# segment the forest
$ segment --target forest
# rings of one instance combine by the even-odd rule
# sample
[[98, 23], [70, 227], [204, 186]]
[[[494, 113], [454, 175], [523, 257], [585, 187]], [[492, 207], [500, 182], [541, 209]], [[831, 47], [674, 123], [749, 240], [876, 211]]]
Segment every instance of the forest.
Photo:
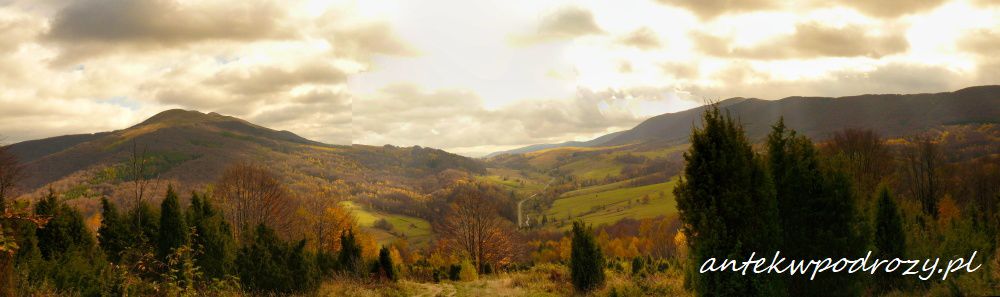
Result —
[[[820, 141], [803, 136], [779, 119], [760, 142], [748, 138], [740, 121], [716, 105], [704, 110], [700, 125], [689, 134], [689, 144], [647, 155], [641, 151], [579, 150], [547, 160], [511, 154], [480, 162], [450, 156], [434, 150], [375, 147], [349, 152], [369, 168], [404, 168], [399, 175], [380, 174], [376, 182], [363, 182], [367, 172], [341, 173], [328, 184], [288, 173], [297, 170], [253, 160], [230, 161], [206, 187], [175, 186], [154, 174], [166, 158], [133, 147], [128, 157], [114, 168], [113, 195], [74, 195], [72, 185], [31, 191], [18, 187], [32, 172], [6, 146], [0, 149], [0, 296], [273, 296], [474, 296], [498, 293], [505, 296], [913, 296], [1000, 295], [1000, 130], [995, 123], [971, 123], [941, 126], [910, 136], [889, 138], [867, 129], [843, 129]], [[927, 280], [895, 273], [856, 274], [823, 272], [814, 281], [803, 275], [742, 274], [731, 272], [700, 273], [697, 268], [708, 259], [778, 252], [792, 259], [863, 257], [869, 250], [877, 257], [911, 259], [962, 257], [976, 251], [980, 270]], [[577, 160], [621, 165], [616, 175], [599, 168], [574, 175], [572, 166], [555, 166]], [[583, 211], [560, 203], [570, 198], [605, 201]], [[421, 238], [409, 237], [418, 220], [427, 222], [432, 233]], [[528, 224], [518, 222], [520, 200], [528, 201]], [[600, 220], [603, 214], [643, 212], [643, 216]], [[355, 208], [379, 215], [367, 228]], [[328, 173], [302, 174], [314, 178]]]

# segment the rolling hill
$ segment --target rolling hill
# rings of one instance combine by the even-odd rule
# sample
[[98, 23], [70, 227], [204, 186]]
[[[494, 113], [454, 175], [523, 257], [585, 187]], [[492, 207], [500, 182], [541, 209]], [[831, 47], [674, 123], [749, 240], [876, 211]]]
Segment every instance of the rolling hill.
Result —
[[[722, 108], [739, 119], [752, 141], [764, 137], [778, 117], [784, 117], [787, 126], [815, 139], [823, 139], [835, 131], [847, 128], [863, 128], [872, 129], [885, 137], [897, 137], [947, 124], [996, 122], [1000, 120], [1000, 85], [971, 87], [952, 92], [902, 95], [895, 94], [863, 95], [834, 98], [824, 97], [789, 97], [778, 100], [766, 100], [747, 98], [733, 98], [718, 102]], [[513, 150], [489, 154], [495, 156], [502, 154], [520, 154], [560, 147], [583, 147], [616, 146], [651, 141], [660, 141], [676, 144], [686, 143], [692, 127], [699, 124], [704, 106], [679, 112], [659, 115], [648, 119], [631, 129], [605, 135], [586, 142], [569, 142], [557, 144], [539, 144]]]
[[[158, 181], [154, 196], [159, 197], [167, 184], [182, 194], [192, 190], [207, 191], [231, 162], [248, 161], [264, 164], [279, 176], [292, 194], [298, 197], [319, 197], [316, 193], [335, 193], [329, 198], [348, 201], [360, 197], [378, 197], [388, 192], [402, 192], [426, 195], [455, 179], [470, 178], [487, 173], [482, 162], [433, 148], [354, 145], [330, 145], [307, 139], [290, 132], [270, 129], [236, 118], [217, 114], [175, 109], [162, 112], [136, 125], [120, 130], [91, 134], [61, 136], [12, 144], [9, 148], [26, 166], [28, 177], [21, 186], [28, 198], [38, 198], [50, 188], [91, 216], [99, 208], [98, 197], [129, 198], [131, 187], [125, 166], [135, 150], [145, 158], [150, 168], [147, 177]], [[430, 231], [426, 222], [399, 214], [354, 207], [357, 215], [368, 223], [374, 218], [389, 218], [394, 222], [413, 221], [413, 227], [400, 225], [396, 234], [385, 233], [382, 239], [389, 241], [394, 236], [424, 237]]]

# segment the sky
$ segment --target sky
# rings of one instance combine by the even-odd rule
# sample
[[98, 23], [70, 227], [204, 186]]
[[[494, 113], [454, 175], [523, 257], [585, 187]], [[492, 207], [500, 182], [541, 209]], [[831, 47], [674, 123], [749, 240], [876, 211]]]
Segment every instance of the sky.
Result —
[[951, 91], [974, 85], [1000, 84], [1000, 0], [846, 0], [824, 1], [744, 0], [495, 1], [425, 0], [306, 1], [236, 0], [0, 0], [0, 139], [5, 143], [69, 134], [101, 132], [126, 128], [166, 109], [179, 108], [232, 115], [269, 128], [291, 131], [309, 139], [335, 144], [420, 145], [472, 156], [534, 144], [582, 140], [630, 128], [653, 115], [684, 110], [708, 102], [734, 97], [777, 99], [790, 96], [841, 96], [878, 93], [918, 93]]

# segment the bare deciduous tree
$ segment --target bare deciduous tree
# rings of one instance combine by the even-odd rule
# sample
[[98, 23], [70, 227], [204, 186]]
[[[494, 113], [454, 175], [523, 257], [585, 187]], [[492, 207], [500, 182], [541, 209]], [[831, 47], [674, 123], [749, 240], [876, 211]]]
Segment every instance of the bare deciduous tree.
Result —
[[0, 149], [0, 214], [6, 213], [6, 199], [14, 197], [17, 186], [26, 176], [24, 167], [13, 153], [11, 153], [8, 146], [2, 146]]
[[17, 229], [8, 228], [12, 224], [23, 222], [32, 224], [39, 228], [45, 225], [48, 220], [47, 217], [38, 216], [27, 212], [20, 212], [7, 208], [6, 199], [15, 197], [18, 184], [26, 177], [26, 171], [24, 165], [20, 163], [17, 157], [11, 153], [8, 146], [0, 146], [0, 296], [13, 296], [14, 279], [13, 266], [14, 256], [18, 251], [17, 238], [19, 234], [11, 232]]
[[941, 185], [941, 166], [943, 166], [943, 154], [939, 145], [928, 137], [917, 137], [910, 142], [912, 142], [903, 152], [904, 174], [911, 196], [921, 202], [925, 213], [937, 217], [937, 203], [942, 192]]
[[890, 152], [879, 135], [871, 129], [856, 129], [851, 128], [835, 132], [824, 148], [826, 152], [835, 156], [842, 157], [844, 162], [843, 167], [852, 177], [859, 193], [866, 197], [873, 197], [879, 183], [883, 182], [885, 178], [891, 174], [892, 168], [892, 160]]
[[473, 192], [466, 192], [459, 195], [451, 205], [444, 220], [437, 228], [441, 233], [443, 243], [451, 250], [468, 256], [474, 263], [479, 271], [483, 272], [484, 267], [489, 264], [505, 264], [509, 262], [514, 252], [514, 245], [512, 241], [514, 234], [512, 223], [500, 216], [498, 202], [487, 198], [483, 195], [477, 195]]
[[132, 196], [129, 204], [135, 213], [137, 226], [142, 226], [142, 216], [139, 210], [141, 204], [148, 198], [145, 194], [152, 184], [154, 186], [158, 183], [158, 179], [149, 179], [147, 149], [145, 146], [140, 153], [138, 146], [133, 138], [132, 143], [131, 153], [128, 160], [126, 171], [132, 185]]
[[262, 165], [246, 162], [240, 162], [229, 166], [224, 172], [216, 184], [216, 193], [222, 200], [227, 210], [225, 214], [234, 225], [237, 239], [244, 228], [250, 228], [262, 223], [286, 235], [291, 230], [296, 207], [287, 190], [274, 173]]

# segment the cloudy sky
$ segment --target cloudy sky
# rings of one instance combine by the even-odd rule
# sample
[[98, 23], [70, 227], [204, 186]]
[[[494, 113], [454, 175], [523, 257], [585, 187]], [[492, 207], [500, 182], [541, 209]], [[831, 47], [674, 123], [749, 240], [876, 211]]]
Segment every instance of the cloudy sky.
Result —
[[0, 135], [7, 143], [58, 135], [123, 129], [169, 107], [219, 112], [328, 143], [390, 144], [431, 146], [473, 156], [524, 145], [586, 139], [630, 127], [652, 115], [686, 109], [706, 101], [739, 96], [773, 99], [796, 95], [837, 96], [871, 93], [909, 93], [949, 91], [973, 85], [1000, 84], [1000, 0], [884, 0], [795, 1], [773, 0], [468, 1], [410, 0], [387, 1], [149, 0], [0, 0]]

